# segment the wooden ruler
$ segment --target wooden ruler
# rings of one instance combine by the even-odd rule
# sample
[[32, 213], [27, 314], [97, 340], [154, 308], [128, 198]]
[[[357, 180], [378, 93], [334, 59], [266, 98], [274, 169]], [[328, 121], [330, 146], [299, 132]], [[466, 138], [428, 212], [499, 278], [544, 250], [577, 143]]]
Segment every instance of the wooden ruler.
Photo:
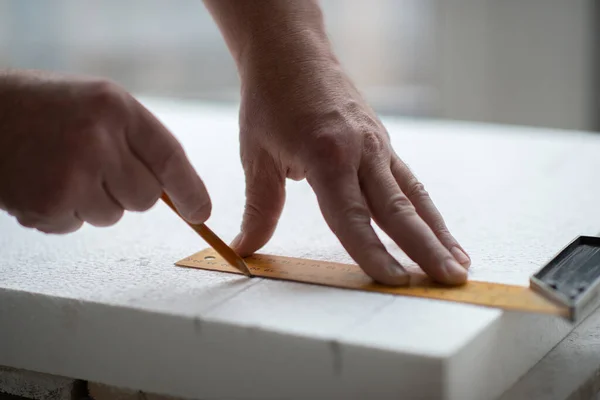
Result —
[[[272, 279], [300, 282], [354, 290], [383, 293], [401, 296], [417, 297], [456, 302], [516, 311], [556, 315], [567, 318], [569, 309], [548, 300], [528, 287], [476, 281], [468, 281], [465, 285], [451, 287], [437, 284], [428, 279], [425, 274], [411, 271], [411, 285], [404, 287], [391, 287], [375, 283], [356, 265], [279, 256], [258, 254], [244, 259], [254, 276]], [[177, 262], [178, 266], [240, 274], [242, 273], [231, 266], [213, 249], [209, 248]]]

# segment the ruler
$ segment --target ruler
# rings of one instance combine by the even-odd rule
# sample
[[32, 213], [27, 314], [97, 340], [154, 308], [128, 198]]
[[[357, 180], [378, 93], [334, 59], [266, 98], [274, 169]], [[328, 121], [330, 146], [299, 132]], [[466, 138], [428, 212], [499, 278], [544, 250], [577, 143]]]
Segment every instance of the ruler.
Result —
[[[411, 271], [411, 282], [409, 286], [393, 287], [375, 283], [356, 265], [263, 254], [257, 254], [245, 259], [250, 270], [255, 277], [299, 282], [347, 289], [456, 302], [507, 310], [559, 316], [575, 323], [591, 309], [598, 306], [600, 289], [600, 237], [579, 236], [562, 250], [539, 271], [530, 278], [530, 287], [478, 281], [469, 281], [459, 286], [445, 286], [431, 281], [424, 273]], [[177, 262], [177, 266], [240, 274], [241, 272], [228, 264], [215, 250], [209, 248]]]

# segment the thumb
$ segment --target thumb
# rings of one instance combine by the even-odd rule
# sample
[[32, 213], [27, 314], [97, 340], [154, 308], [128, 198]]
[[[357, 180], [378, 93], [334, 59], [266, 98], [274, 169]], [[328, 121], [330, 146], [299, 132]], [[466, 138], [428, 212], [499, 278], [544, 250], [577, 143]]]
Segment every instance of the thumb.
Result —
[[253, 160], [246, 164], [245, 172], [246, 182], [246, 202], [240, 234], [232, 241], [231, 245], [243, 258], [250, 255], [265, 245], [271, 238], [275, 230], [285, 202], [285, 177], [270, 156], [266, 155], [259, 160]]

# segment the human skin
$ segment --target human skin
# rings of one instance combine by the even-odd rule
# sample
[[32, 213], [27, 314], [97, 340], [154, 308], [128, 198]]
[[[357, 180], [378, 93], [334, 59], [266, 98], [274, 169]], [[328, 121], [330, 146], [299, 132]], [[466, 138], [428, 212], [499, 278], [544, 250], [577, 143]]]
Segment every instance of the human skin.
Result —
[[408, 274], [398, 261], [388, 253], [371, 226], [372, 219], [434, 280], [448, 284], [460, 284], [466, 280], [470, 259], [449, 231], [441, 215], [422, 185], [392, 148], [386, 129], [343, 70], [333, 51], [327, 36], [319, 3], [314, 0], [265, 0], [252, 2], [232, 0], [204, 0], [215, 19], [236, 62], [241, 82], [240, 135], [241, 157], [246, 179], [246, 205], [240, 234], [232, 244], [241, 255], [248, 256], [266, 244], [273, 234], [285, 202], [285, 182], [287, 178], [297, 180], [306, 179], [316, 194], [323, 216], [346, 250], [368, 275], [383, 284], [400, 285], [408, 283]]
[[[450, 232], [426, 190], [392, 148], [386, 129], [344, 72], [329, 43], [318, 3], [312, 0], [205, 0], [225, 39], [238, 68], [241, 81], [240, 134], [241, 159], [246, 178], [246, 202], [241, 231], [231, 245], [244, 257], [264, 247], [274, 233], [284, 204], [286, 179], [307, 180], [315, 193], [326, 222], [353, 259], [373, 280], [390, 285], [405, 285], [410, 279], [404, 268], [385, 248], [370, 225], [375, 221], [432, 279], [445, 284], [463, 284], [471, 260]], [[100, 227], [115, 224], [126, 210], [145, 211], [155, 203], [164, 190], [185, 219], [196, 224], [208, 220], [211, 208], [208, 192], [175, 137], [146, 109], [121, 87], [102, 79], [60, 75], [37, 71], [0, 72], [0, 207], [16, 217], [22, 225], [50, 233], [75, 232], [84, 222]]]
[[182, 215], [191, 222], [202, 223], [209, 217], [211, 209], [210, 199], [203, 183], [188, 160], [179, 142], [157, 119], [128, 93], [116, 85], [101, 79], [57, 75], [38, 71], [16, 71], [0, 73], [0, 207], [16, 217], [21, 224], [48, 233], [69, 233], [75, 231], [85, 222], [95, 226], [108, 226], [117, 222], [125, 210], [146, 211], [157, 201], [163, 190], [170, 196]]

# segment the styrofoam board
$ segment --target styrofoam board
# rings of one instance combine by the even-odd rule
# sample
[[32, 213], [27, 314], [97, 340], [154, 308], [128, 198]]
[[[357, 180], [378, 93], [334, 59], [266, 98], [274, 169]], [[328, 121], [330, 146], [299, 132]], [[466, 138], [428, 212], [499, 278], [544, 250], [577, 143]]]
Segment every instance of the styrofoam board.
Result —
[[[86, 227], [71, 236], [47, 236], [19, 227], [10, 217], [0, 215], [0, 327], [0, 364], [177, 396], [203, 398], [360, 398], [365, 396], [417, 398], [464, 399], [497, 398], [571, 329], [560, 319], [508, 313], [471, 306], [290, 283], [245, 278], [213, 272], [173, 267], [173, 263], [206, 245], [162, 204], [144, 214], [129, 214], [116, 226], [104, 229]], [[442, 122], [424, 122], [389, 118], [385, 121], [396, 149], [425, 183], [453, 232], [473, 257], [472, 278], [525, 285], [529, 276], [577, 234], [595, 234], [600, 226], [600, 209], [596, 205], [599, 192], [589, 183], [600, 179], [600, 139], [589, 134]], [[146, 101], [180, 139], [208, 187], [214, 204], [209, 226], [228, 241], [236, 235], [243, 207], [243, 180], [237, 144], [237, 120], [235, 108]], [[321, 218], [312, 192], [306, 183], [288, 182], [288, 199], [279, 227], [264, 252], [349, 262], [349, 258]], [[390, 240], [381, 235], [387, 246], [397, 252]]]

